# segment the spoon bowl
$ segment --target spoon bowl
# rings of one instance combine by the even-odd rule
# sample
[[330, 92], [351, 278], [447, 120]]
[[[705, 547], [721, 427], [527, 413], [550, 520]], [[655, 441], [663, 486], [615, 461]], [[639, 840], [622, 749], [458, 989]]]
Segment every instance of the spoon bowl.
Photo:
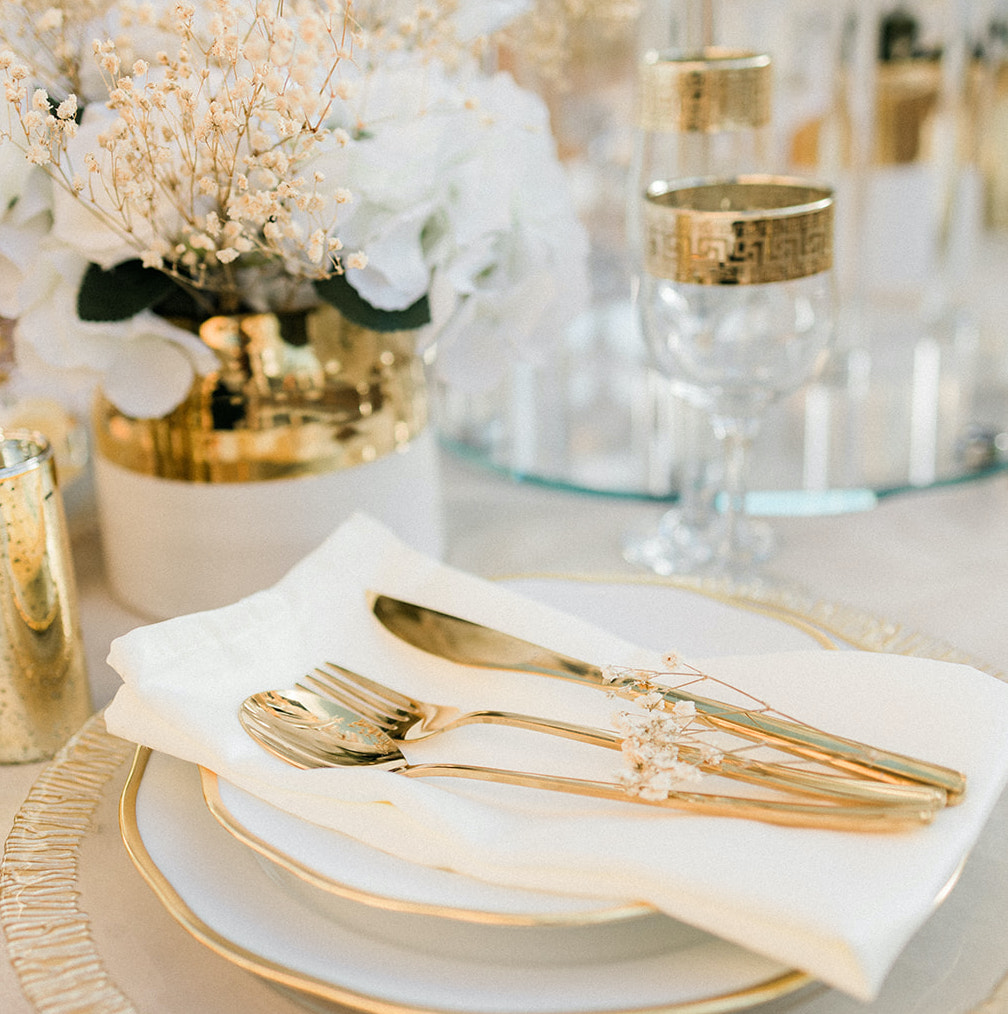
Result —
[[307, 760], [313, 758], [319, 763], [348, 764], [377, 763], [401, 756], [396, 743], [376, 725], [358, 713], [330, 699], [299, 687], [258, 692], [245, 699], [239, 711], [239, 721], [252, 738], [264, 745], [264, 740], [269, 740], [271, 752], [278, 753], [277, 746], [284, 746], [283, 760], [292, 750]]

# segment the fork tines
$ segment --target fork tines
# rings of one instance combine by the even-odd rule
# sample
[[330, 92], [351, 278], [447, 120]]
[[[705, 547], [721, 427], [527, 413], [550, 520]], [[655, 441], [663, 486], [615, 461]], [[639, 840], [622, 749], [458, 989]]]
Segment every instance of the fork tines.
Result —
[[332, 662], [326, 662], [323, 666], [315, 668], [311, 674], [306, 674], [301, 681], [305, 689], [314, 690], [363, 715], [387, 732], [394, 729], [398, 724], [389, 713], [393, 711], [405, 719], [416, 715], [416, 706], [410, 698]]

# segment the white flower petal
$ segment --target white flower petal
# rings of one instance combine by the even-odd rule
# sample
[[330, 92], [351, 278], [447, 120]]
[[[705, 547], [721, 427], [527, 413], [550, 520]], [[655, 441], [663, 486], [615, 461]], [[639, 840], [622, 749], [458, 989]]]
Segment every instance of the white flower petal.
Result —
[[454, 16], [456, 31], [461, 40], [471, 40], [494, 32], [510, 23], [533, 6], [532, 0], [468, 0], [459, 4]]
[[[137, 257], [145, 238], [140, 237], [131, 242], [103, 220], [101, 211], [113, 218], [117, 217], [111, 198], [104, 192], [101, 182], [93, 179], [94, 187], [91, 199], [75, 195], [58, 186], [54, 188], [52, 237], [57, 241], [76, 251], [88, 260], [108, 268], [125, 260]], [[111, 119], [107, 111], [95, 112], [95, 106], [87, 106], [79, 132], [68, 144], [68, 153], [72, 165], [83, 167], [84, 153], [95, 152], [101, 163], [105, 161], [97, 143], [98, 134], [107, 128]]]
[[369, 260], [364, 269], [349, 268], [346, 273], [347, 280], [362, 297], [374, 307], [389, 310], [400, 310], [411, 305], [428, 291], [430, 284], [430, 272], [425, 260], [421, 239], [424, 225], [428, 216], [428, 208], [421, 207], [410, 214], [387, 220], [381, 233], [360, 245]]
[[16, 342], [29, 344], [41, 359], [60, 369], [84, 368], [101, 372], [113, 357], [117, 343], [116, 327], [80, 321], [76, 313], [76, 296], [87, 262], [69, 249], [45, 250], [27, 269], [19, 294], [21, 305], [15, 329]]
[[155, 418], [167, 414], [181, 402], [189, 391], [194, 375], [191, 359], [178, 345], [153, 334], [144, 334], [124, 344], [102, 379], [102, 390], [106, 397], [125, 414], [139, 418]]

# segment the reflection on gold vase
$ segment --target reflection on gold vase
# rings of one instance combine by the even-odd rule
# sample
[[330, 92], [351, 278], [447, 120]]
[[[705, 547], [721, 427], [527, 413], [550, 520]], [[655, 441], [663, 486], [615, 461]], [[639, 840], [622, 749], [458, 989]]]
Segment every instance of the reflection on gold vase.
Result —
[[425, 378], [412, 332], [377, 332], [352, 324], [329, 306], [294, 315], [252, 314], [212, 317], [193, 327], [220, 358], [220, 370], [196, 380], [186, 400], [165, 418], [139, 419], [124, 415], [99, 393], [93, 411], [96, 488], [108, 576], [115, 595], [146, 616], [163, 617], [224, 604], [271, 584], [357, 509], [370, 514], [425, 551], [440, 554], [441, 540], [436, 448], [428, 422]]

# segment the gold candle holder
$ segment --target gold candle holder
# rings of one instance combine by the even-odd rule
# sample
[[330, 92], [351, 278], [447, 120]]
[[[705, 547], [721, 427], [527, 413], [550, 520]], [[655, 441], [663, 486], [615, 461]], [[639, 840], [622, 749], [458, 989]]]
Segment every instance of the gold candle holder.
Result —
[[82, 725], [92, 710], [79, 626], [77, 598], [68, 537], [51, 448], [44, 436], [27, 430], [0, 430], [0, 657], [0, 763], [33, 761], [49, 757]]

